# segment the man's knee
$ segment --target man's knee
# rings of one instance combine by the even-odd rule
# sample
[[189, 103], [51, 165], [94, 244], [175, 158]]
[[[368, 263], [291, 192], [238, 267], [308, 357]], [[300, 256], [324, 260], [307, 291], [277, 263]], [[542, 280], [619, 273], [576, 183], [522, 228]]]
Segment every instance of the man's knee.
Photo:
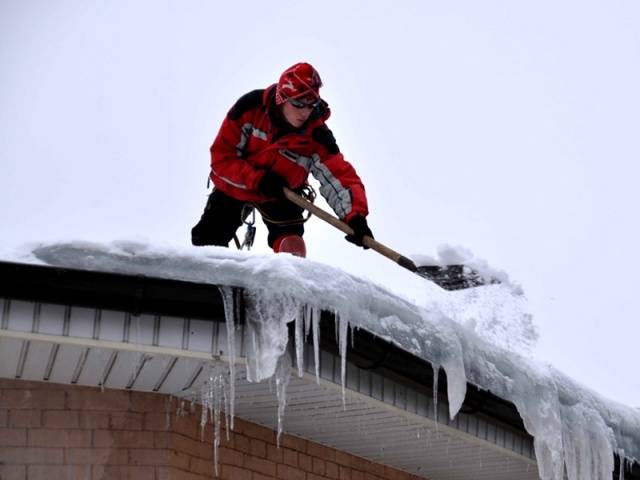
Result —
[[210, 225], [205, 221], [201, 220], [198, 224], [193, 227], [191, 231], [191, 243], [195, 246], [220, 246], [227, 247], [234, 233], [222, 232], [215, 227], [215, 225]]
[[215, 190], [209, 197], [202, 216], [200, 220], [191, 230], [191, 243], [195, 246], [223, 246], [226, 248], [241, 224], [240, 215], [244, 203], [231, 198], [219, 191]]

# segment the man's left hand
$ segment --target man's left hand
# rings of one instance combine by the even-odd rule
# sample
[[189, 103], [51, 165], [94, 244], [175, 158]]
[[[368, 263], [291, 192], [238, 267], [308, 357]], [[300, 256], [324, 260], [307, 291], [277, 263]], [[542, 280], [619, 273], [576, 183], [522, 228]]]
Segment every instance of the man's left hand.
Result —
[[371, 230], [368, 225], [365, 217], [360, 215], [355, 215], [347, 224], [354, 230], [354, 234], [345, 236], [345, 239], [350, 242], [365, 249], [370, 248], [363, 244], [363, 237], [366, 236], [374, 238]]

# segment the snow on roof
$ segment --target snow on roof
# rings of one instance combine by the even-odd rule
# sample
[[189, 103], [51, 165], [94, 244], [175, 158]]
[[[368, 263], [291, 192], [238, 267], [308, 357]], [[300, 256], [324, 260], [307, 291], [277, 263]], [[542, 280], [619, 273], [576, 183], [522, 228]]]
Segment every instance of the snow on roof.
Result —
[[[468, 382], [510, 401], [515, 405], [528, 432], [533, 436], [540, 477], [544, 479], [563, 480], [565, 468], [569, 479], [592, 480], [610, 478], [614, 467], [614, 452], [629, 460], [640, 458], [640, 411], [606, 399], [574, 381], [553, 367], [532, 359], [526, 354], [536, 335], [519, 290], [509, 285], [493, 285], [465, 292], [445, 292], [426, 283], [430, 301], [420, 306], [376, 284], [311, 260], [276, 254], [259, 255], [213, 247], [206, 249], [161, 247], [129, 242], [117, 242], [108, 245], [71, 242], [32, 246], [10, 255], [12, 260], [88, 270], [133, 274], [226, 286], [244, 287], [253, 300], [255, 322], [260, 324], [259, 334], [260, 346], [253, 361], [253, 380], [273, 377], [285, 351], [288, 338], [287, 324], [305, 308], [334, 311], [343, 333], [350, 326], [365, 329], [446, 371], [450, 416], [454, 418], [463, 403]], [[346, 350], [346, 335], [341, 335], [342, 351]]]

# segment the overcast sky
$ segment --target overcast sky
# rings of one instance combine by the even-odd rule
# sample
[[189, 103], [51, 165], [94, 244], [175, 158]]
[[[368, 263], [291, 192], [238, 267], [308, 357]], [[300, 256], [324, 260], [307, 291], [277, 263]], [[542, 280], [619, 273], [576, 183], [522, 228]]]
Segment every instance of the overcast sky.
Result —
[[[267, 2], [40, 0], [0, 0], [0, 248], [35, 241], [132, 239], [184, 246], [205, 202], [210, 145], [228, 108], [242, 93], [274, 83], [283, 69], [302, 59], [316, 65], [325, 83], [322, 94], [334, 111], [329, 123], [346, 158], [355, 165], [368, 190], [371, 227], [377, 239], [403, 253], [433, 255], [440, 244], [462, 245], [506, 272], [525, 289], [540, 337], [535, 355], [609, 398], [640, 407], [638, 285], [640, 125], [640, 3], [636, 1], [556, 1], [364, 2], [327, 1], [307, 6], [295, 1]], [[415, 297], [422, 283], [375, 253], [355, 249], [330, 227], [316, 220], [307, 224], [308, 255]], [[266, 252], [265, 229], [260, 223], [256, 251]]]

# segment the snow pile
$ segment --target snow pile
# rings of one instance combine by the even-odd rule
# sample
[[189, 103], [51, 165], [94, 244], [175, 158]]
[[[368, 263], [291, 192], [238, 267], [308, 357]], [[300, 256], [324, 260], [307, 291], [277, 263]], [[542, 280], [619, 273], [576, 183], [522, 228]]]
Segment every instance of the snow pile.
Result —
[[[500, 286], [484, 287], [472, 296], [451, 291], [425, 307], [419, 307], [379, 286], [322, 264], [285, 255], [253, 255], [221, 249], [161, 249], [138, 244], [120, 242], [109, 246], [77, 243], [45, 245], [35, 248], [25, 259], [58, 266], [144, 275], [245, 288], [248, 293], [246, 339], [252, 347], [247, 359], [249, 376], [253, 381], [275, 378], [280, 407], [278, 414], [280, 432], [286, 401], [286, 389], [291, 369], [286, 349], [288, 340], [287, 323], [295, 320], [298, 340], [311, 329], [317, 333], [317, 313], [322, 309], [335, 312], [339, 323], [339, 341], [343, 364], [346, 351], [346, 331], [352, 326], [365, 329], [444, 369], [447, 375], [448, 395], [451, 418], [456, 415], [465, 397], [467, 381], [515, 404], [529, 433], [533, 435], [540, 476], [544, 479], [563, 480], [565, 469], [570, 480], [597, 480], [611, 476], [614, 452], [630, 459], [640, 458], [640, 411], [606, 400], [551, 367], [494, 344], [480, 334], [496, 311], [507, 315], [522, 310], [517, 301], [510, 306], [488, 307], [491, 302], [478, 296], [505, 289]], [[221, 410], [220, 374], [211, 375], [213, 394], [207, 393], [213, 416]], [[230, 289], [223, 288], [228, 324], [233, 327], [234, 317]], [[534, 330], [527, 328], [525, 319], [521, 331], [529, 341]], [[233, 411], [233, 386], [229, 385], [229, 411]], [[450, 318], [457, 310], [461, 312], [462, 321]], [[496, 298], [505, 299], [503, 292]]]
[[463, 265], [478, 273], [486, 281], [498, 280], [501, 284], [488, 288], [460, 290], [434, 299], [437, 306], [446, 316], [465, 326], [481, 338], [501, 347], [529, 356], [538, 341], [538, 334], [532, 320], [532, 316], [528, 309], [527, 301], [521, 286], [511, 281], [506, 272], [490, 266], [486, 260], [477, 257], [469, 250], [461, 246], [440, 245], [437, 258], [415, 254], [410, 257], [419, 266], [432, 266]]

